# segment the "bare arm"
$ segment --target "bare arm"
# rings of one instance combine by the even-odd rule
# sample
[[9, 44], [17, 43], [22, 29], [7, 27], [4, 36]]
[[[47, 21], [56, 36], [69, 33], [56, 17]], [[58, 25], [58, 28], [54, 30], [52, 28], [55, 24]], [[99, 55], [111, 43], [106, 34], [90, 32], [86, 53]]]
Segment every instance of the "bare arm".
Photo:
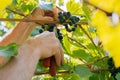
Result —
[[31, 39], [26, 42], [19, 48], [19, 52], [18, 56], [12, 59], [8, 64], [1, 68], [0, 69], [0, 80], [31, 80], [31, 79], [33, 75], [39, 59], [43, 59], [51, 56], [54, 55], [56, 60], [57, 65], [59, 66], [64, 63], [64, 59], [62, 58], [64, 58], [62, 48], [60, 44], [58, 39], [56, 38], [54, 33], [46, 32], [43, 33], [39, 35], [34, 38]]
[[[40, 36], [34, 37], [36, 38], [31, 39], [26, 42], [24, 41], [26, 40], [28, 35], [29, 35], [36, 24], [31, 22], [27, 23], [28, 22], [20, 22], [11, 32], [6, 35], [0, 43], [0, 45], [6, 45], [12, 42], [14, 42], [20, 44], [24, 43], [19, 49], [19, 51], [18, 56], [17, 56], [11, 60], [8, 64], [1, 68], [0, 69], [0, 80], [30, 80], [32, 77], [38, 61], [39, 59], [43, 59], [49, 57], [53, 55], [55, 56], [57, 65], [60, 65], [64, 63], [64, 59], [63, 52], [61, 46], [59, 42], [60, 41], [56, 39], [55, 35], [52, 34], [54, 33], [48, 33], [48, 32], [44, 34], [44, 33]], [[35, 20], [37, 17], [37, 19], [41, 18], [47, 20], [53, 20], [52, 18], [48, 17], [43, 17], [44, 15], [43, 12], [38, 12], [41, 10], [37, 8], [33, 13], [35, 13], [31, 15], [34, 16]], [[41, 13], [43, 16], [40, 16]]]
[[19, 52], [18, 56], [17, 56], [14, 58], [6, 65], [2, 68], [0, 70], [0, 80], [31, 80], [32, 77], [34, 73], [35, 69], [37, 65], [37, 63], [39, 59], [40, 56], [35, 52], [33, 52], [33, 50], [27, 45], [23, 45], [25, 46], [21, 46], [20, 50], [19, 48]]
[[[21, 22], [19, 23], [18, 23], [16, 27], [12, 30], [6, 34], [0, 42], [1, 47], [2, 46], [6, 45], [10, 43], [14, 43], [13, 42], [18, 44], [22, 44], [28, 37], [34, 28], [37, 24], [36, 24], [33, 22]], [[26, 18], [33, 19], [49, 20], [51, 21], [54, 19], [50, 17], [44, 17], [44, 13], [42, 9], [38, 8], [37, 8], [32, 12], [33, 13]]]

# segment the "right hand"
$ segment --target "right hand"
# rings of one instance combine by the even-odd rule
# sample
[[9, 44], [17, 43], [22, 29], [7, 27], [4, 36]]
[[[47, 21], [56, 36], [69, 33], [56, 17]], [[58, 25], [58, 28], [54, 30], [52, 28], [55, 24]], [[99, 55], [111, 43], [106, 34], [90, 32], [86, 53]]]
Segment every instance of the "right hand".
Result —
[[54, 55], [55, 57], [56, 63], [59, 67], [61, 64], [64, 64], [64, 55], [63, 50], [60, 43], [58, 39], [56, 38], [55, 33], [46, 31], [47, 32], [44, 32], [31, 39], [26, 42], [26, 44], [27, 44], [32, 47], [33, 50], [39, 54], [40, 54], [40, 59], [44, 59], [50, 57]]

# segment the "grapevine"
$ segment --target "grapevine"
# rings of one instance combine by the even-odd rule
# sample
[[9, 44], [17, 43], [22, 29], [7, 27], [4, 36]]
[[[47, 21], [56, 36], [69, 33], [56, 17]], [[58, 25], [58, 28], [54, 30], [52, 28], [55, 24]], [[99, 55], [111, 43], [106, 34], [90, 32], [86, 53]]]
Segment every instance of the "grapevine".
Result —
[[[120, 28], [119, 20], [115, 25], [113, 20], [113, 16], [114, 12], [118, 17], [117, 19], [119, 19], [120, 12], [119, 1], [120, 0], [103, 1], [105, 0], [83, 0], [81, 4], [81, 2], [76, 2], [76, 0], [70, 0], [66, 3], [65, 3], [67, 10], [67, 11], [62, 10], [61, 8], [57, 6], [57, 7], [60, 11], [58, 14], [58, 20], [51, 21], [47, 20], [37, 19], [29, 19], [28, 16], [32, 12], [32, 8], [34, 9], [38, 4], [37, 0], [30, 0], [30, 4], [28, 1], [28, 3], [23, 0], [22, 1], [14, 0], [16, 3], [14, 2], [1, 12], [0, 19], [1, 22], [0, 27], [3, 22], [4, 22], [5, 26], [5, 28], [9, 29], [15, 26], [17, 22], [33, 22], [35, 23], [39, 26], [32, 31], [36, 34], [35, 35], [42, 33], [46, 31], [54, 32], [61, 43], [63, 47], [65, 55], [64, 60], [65, 58], [65, 65], [63, 65], [59, 67], [57, 66], [55, 61], [54, 56], [45, 59], [40, 61], [38, 64], [35, 74], [38, 78], [39, 79], [45, 79], [50, 80], [48, 79], [67, 80], [83, 80], [81, 79], [90, 80], [119, 80], [120, 70], [119, 55], [120, 49], [119, 47], [120, 43], [119, 37], [120, 31], [119, 26]], [[48, 10], [44, 10], [45, 14], [43, 15], [54, 17], [54, 16], [53, 12]], [[0, 29], [0, 35], [4, 35], [3, 30]], [[58, 2], [58, 3], [62, 1], [64, 2], [66, 1], [60, 0]], [[40, 67], [41, 65], [40, 63], [42, 63], [42, 68]], [[0, 58], [2, 62], [2, 57], [0, 57]], [[46, 76], [38, 76], [40, 75], [44, 75]], [[47, 0], [45, 1], [49, 1], [51, 0]], [[50, 76], [47, 75], [48, 73]]]

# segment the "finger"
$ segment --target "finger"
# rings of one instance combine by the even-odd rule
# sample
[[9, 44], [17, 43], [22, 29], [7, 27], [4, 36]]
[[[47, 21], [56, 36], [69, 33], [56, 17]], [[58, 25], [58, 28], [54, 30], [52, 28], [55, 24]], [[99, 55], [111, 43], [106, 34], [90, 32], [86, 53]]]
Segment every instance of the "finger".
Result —
[[43, 17], [44, 20], [48, 21], [52, 21], [55, 20], [51, 17], [48, 17], [47, 16]]
[[64, 63], [64, 53], [62, 47], [60, 47], [60, 51], [61, 57], [61, 65], [65, 64]]
[[35, 36], [34, 38], [38, 38], [47, 37], [45, 36], [50, 35], [50, 32], [49, 31], [44, 31], [44, 32], [40, 34]]
[[61, 56], [59, 48], [57, 48], [57, 53], [55, 54], [55, 58], [57, 66], [60, 66], [61, 62]]
[[38, 7], [36, 8], [35, 9], [33, 12], [42, 16], [44, 16], [44, 10], [43, 10]]
[[54, 19], [57, 20], [58, 20], [58, 9], [56, 8], [53, 9]]

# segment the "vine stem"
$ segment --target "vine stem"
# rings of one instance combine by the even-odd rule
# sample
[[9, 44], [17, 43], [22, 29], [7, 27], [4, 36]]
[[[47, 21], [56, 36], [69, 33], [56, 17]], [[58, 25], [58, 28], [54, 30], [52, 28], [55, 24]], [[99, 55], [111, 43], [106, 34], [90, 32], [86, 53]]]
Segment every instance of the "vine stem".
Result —
[[26, 15], [22, 13], [15, 11], [9, 8], [6, 8], [6, 9], [15, 14], [19, 14], [18, 15], [26, 17]]
[[79, 44], [79, 45], [85, 49], [87, 49], [87, 47], [81, 43], [74, 39], [70, 37], [67, 37], [71, 40], [74, 41]]
[[13, 21], [26, 22], [37, 22], [41, 24], [45, 24], [49, 23], [47, 24], [59, 23], [59, 21], [53, 21], [38, 19], [40, 20], [36, 19], [26, 19], [28, 18], [24, 19], [19, 19], [7, 18], [0, 18], [0, 21]]
[[[6, 8], [6, 9], [15, 14], [17, 14], [21, 16], [27, 17], [25, 14], [15, 11], [9, 8]], [[36, 24], [40, 25], [37, 21]]]
[[97, 73], [106, 71], [110, 71], [107, 69], [99, 69], [93, 70], [95, 69], [90, 69], [90, 71], [96, 73], [97, 71]]
[[108, 12], [97, 6], [91, 3], [87, 0], [84, 0], [84, 3], [88, 4], [104, 12], [108, 15], [112, 15], [112, 13]]
[[[67, 71], [60, 71], [56, 73], [58, 74], [72, 74], [74, 72], [69, 70]], [[35, 72], [34, 75], [42, 75], [49, 74], [49, 72]]]
[[101, 58], [94, 61], [93, 63], [95, 63], [99, 61], [103, 61], [105, 59], [109, 57], [107, 56], [105, 56]]
[[[40, 20], [36, 19], [38, 20], [34, 19], [26, 19], [28, 18], [24, 19], [19, 19], [7, 18], [0, 18], [0, 21], [13, 21], [26, 22], [35, 22], [41, 24], [39, 25], [48, 24], [62, 24], [58, 21], [53, 21], [38, 19]], [[89, 24], [86, 22], [80, 22], [76, 23], [80, 25], [81, 24]]]
[[[96, 69], [96, 70], [92, 68], [89, 68], [91, 72], [96, 73], [104, 72], [105, 71], [110, 71], [107, 69]], [[60, 71], [56, 73], [58, 74], [70, 74], [74, 73], [74, 72], [70, 70], [65, 70], [67, 71]], [[46, 75], [50, 73], [48, 72], [36, 72], [34, 73], [35, 77], [37, 75]]]
[[79, 26], [83, 32], [87, 35], [90, 40], [98, 52], [99, 55], [101, 55], [98, 49], [97, 48], [97, 47], [94, 42], [92, 38], [87, 32], [80, 24]]
[[[15, 14], [19, 14], [18, 15], [26, 17], [26, 15], [22, 13], [12, 10], [8, 8], [5, 8]], [[86, 24], [87, 26], [88, 22], [79, 22], [77, 23], [78, 25], [82, 24]], [[64, 10], [57, 6], [56, 6], [58, 9], [64, 12]], [[57, 23], [56, 21], [55, 23]], [[39, 24], [38, 22], [37, 24]]]

